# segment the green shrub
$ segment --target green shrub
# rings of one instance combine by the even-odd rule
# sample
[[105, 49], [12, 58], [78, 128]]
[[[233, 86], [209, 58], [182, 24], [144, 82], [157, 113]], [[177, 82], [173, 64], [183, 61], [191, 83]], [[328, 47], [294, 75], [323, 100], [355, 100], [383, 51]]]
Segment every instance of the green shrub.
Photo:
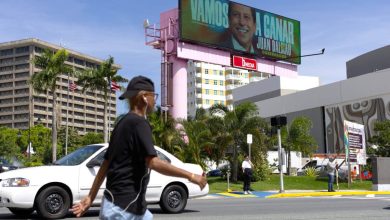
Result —
[[308, 167], [305, 171], [305, 176], [314, 177], [316, 177], [318, 174], [315, 168], [313, 167]]

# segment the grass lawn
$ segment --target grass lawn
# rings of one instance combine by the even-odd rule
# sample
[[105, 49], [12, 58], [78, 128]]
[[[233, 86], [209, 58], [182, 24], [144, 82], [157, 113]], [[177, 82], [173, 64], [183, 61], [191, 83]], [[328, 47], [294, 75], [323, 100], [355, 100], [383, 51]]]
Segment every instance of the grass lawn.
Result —
[[[299, 176], [287, 176], [285, 175], [283, 179], [284, 181], [284, 190], [327, 190], [327, 178], [318, 179], [317, 181], [315, 177]], [[252, 182], [251, 184], [251, 188], [256, 191], [261, 191], [280, 190], [280, 185], [279, 181], [280, 177], [277, 173], [276, 175], [271, 175], [268, 180], [264, 181]], [[227, 192], [227, 181], [219, 177], [208, 177], [208, 181], [210, 189], [210, 193]], [[372, 182], [370, 181], [365, 181], [355, 180], [351, 185], [349, 189], [347, 182], [343, 182], [339, 183], [339, 190], [371, 190]], [[236, 183], [230, 183], [230, 189], [234, 191], [242, 191], [243, 182], [239, 181]], [[336, 183], [333, 188], [337, 189]]]

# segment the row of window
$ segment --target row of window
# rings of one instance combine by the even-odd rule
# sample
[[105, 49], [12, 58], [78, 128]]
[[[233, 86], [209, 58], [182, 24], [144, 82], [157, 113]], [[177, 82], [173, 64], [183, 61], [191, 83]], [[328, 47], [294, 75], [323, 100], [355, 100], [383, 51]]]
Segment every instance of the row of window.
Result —
[[[9, 72], [14, 70], [13, 66], [2, 66], [4, 67], [0, 67], [0, 72]], [[28, 63], [26, 64], [21, 64], [15, 65], [15, 70], [27, 69], [29, 68], [29, 64]]]
[[[213, 75], [217, 75], [222, 76], [224, 75], [224, 71], [222, 70], [212, 70]], [[205, 74], [209, 74], [209, 69], [205, 69]]]
[[[211, 105], [216, 104], [220, 104], [225, 105], [225, 101], [221, 100], [213, 100], [205, 99], [203, 102], [203, 104]], [[188, 103], [187, 104], [188, 107], [193, 107], [195, 106], [195, 102], [190, 102]]]
[[9, 64], [11, 64], [15, 62], [25, 61], [29, 61], [29, 55], [24, 55], [26, 56], [19, 56], [14, 58], [10, 57], [12, 58], [8, 58], [0, 59], [0, 65]]
[[[8, 49], [0, 50], [0, 56], [6, 56], [13, 55], [14, 53], [14, 49], [12, 48], [10, 49]], [[21, 47], [15, 48], [15, 54], [17, 54], [29, 52], [29, 46], [23, 46], [25, 47]]]

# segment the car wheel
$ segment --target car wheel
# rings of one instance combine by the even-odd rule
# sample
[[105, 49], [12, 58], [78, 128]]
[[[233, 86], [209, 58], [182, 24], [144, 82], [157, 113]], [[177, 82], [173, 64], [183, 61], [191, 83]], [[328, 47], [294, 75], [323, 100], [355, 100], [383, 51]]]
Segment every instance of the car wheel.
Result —
[[171, 213], [178, 213], [180, 212], [186, 207], [188, 196], [185, 190], [182, 186], [176, 185], [173, 185], [169, 186], [163, 191], [160, 202], [160, 206], [164, 212]]
[[58, 186], [51, 186], [47, 188], [40, 192], [36, 200], [36, 205], [38, 214], [44, 218], [47, 219], [63, 218], [67, 213], [70, 207], [70, 199], [69, 195], [66, 190]]
[[8, 208], [12, 213], [18, 216], [27, 216], [33, 213], [34, 211], [34, 209], [33, 208], [29, 209], [15, 208]]

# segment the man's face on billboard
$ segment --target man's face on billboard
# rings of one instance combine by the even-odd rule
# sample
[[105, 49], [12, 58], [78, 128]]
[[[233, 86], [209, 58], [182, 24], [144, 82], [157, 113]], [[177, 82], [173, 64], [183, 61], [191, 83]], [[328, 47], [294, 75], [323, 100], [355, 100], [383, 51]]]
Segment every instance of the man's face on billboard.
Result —
[[232, 4], [230, 8], [229, 27], [233, 35], [236, 39], [242, 46], [248, 50], [250, 47], [252, 43], [252, 38], [255, 32], [256, 24], [255, 26], [255, 21], [252, 15], [250, 7], [238, 4]]

